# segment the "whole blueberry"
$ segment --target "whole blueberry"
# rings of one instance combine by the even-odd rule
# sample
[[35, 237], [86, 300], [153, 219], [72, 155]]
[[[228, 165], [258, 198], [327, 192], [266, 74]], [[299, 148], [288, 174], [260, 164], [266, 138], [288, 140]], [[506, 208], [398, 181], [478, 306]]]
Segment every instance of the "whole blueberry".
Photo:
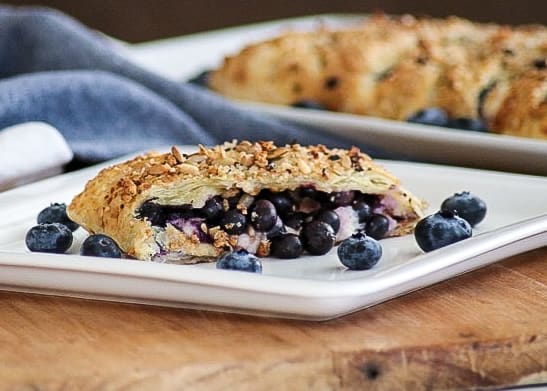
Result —
[[457, 214], [451, 211], [440, 211], [421, 220], [416, 225], [414, 234], [417, 244], [423, 251], [428, 252], [448, 245], [468, 238], [472, 236], [472, 229], [469, 223], [465, 220], [457, 216]]
[[377, 240], [382, 239], [386, 235], [389, 230], [389, 221], [386, 216], [379, 214], [373, 214], [371, 218], [368, 221], [365, 226], [365, 231], [367, 235]]
[[228, 210], [222, 217], [220, 222], [222, 229], [231, 235], [237, 235], [241, 234], [245, 232], [247, 223], [246, 218], [247, 217], [237, 210]]
[[471, 118], [460, 117], [458, 118], [454, 118], [450, 120], [446, 126], [450, 128], [466, 130], [480, 132], [488, 132], [488, 128], [486, 124], [483, 120]]
[[353, 191], [341, 191], [339, 192], [334, 192], [330, 194], [328, 198], [330, 202], [337, 206], [347, 206], [351, 204], [355, 197], [355, 192]]
[[378, 241], [359, 232], [341, 242], [341, 243], [337, 250], [338, 257], [343, 265], [352, 270], [366, 270], [372, 268], [380, 259], [382, 255], [382, 247]]
[[274, 238], [286, 232], [286, 229], [284, 224], [280, 217], [278, 216], [274, 225], [267, 231], [266, 232], [266, 236], [269, 240], [270, 239]]
[[311, 255], [323, 255], [332, 249], [335, 243], [336, 235], [332, 227], [324, 222], [315, 220], [305, 225], [301, 233], [301, 239], [304, 247]]
[[222, 200], [218, 197], [213, 197], [207, 201], [202, 209], [202, 213], [203, 213], [207, 221], [211, 222], [219, 218], [222, 213], [224, 209]]
[[314, 218], [314, 220], [321, 221], [326, 223], [330, 225], [333, 229], [336, 234], [339, 231], [340, 227], [340, 219], [337, 213], [331, 210], [327, 209], [325, 209], [318, 213]]
[[303, 213], [291, 213], [284, 217], [283, 216], [283, 221], [286, 226], [298, 231], [302, 228], [304, 222], [305, 216]]
[[100, 234], [95, 234], [87, 237], [82, 244], [80, 251], [80, 254], [84, 256], [90, 256], [112, 258], [121, 258], [122, 253], [121, 250], [117, 244], [113, 239], [106, 235]]
[[277, 216], [276, 210], [274, 204], [268, 200], [263, 199], [256, 201], [251, 210], [250, 217], [251, 223], [256, 230], [262, 232], [267, 231], [273, 227], [276, 222]]
[[367, 203], [363, 201], [357, 201], [353, 203], [352, 208], [354, 209], [358, 216], [359, 222], [362, 223], [369, 221], [372, 217], [373, 216], [373, 212], [371, 206]]
[[38, 224], [53, 223], [59, 223], [64, 225], [68, 227], [71, 231], [75, 231], [79, 226], [79, 225], [70, 220], [66, 212], [66, 203], [53, 203], [48, 207], [47, 207], [41, 211], [38, 215], [37, 220]]
[[272, 193], [268, 195], [267, 199], [274, 205], [276, 210], [278, 214], [283, 216], [295, 211], [295, 205], [293, 200], [285, 193]]
[[228, 209], [230, 210], [232, 209], [236, 209], [238, 203], [239, 203], [241, 197], [240, 195], [236, 195], [226, 199], [226, 201], [228, 205]]
[[319, 110], [326, 110], [326, 107], [321, 103], [315, 100], [309, 99], [304, 99], [295, 102], [291, 104], [292, 107]]
[[298, 258], [302, 254], [303, 248], [302, 244], [298, 235], [292, 234], [285, 234], [273, 239], [271, 243], [270, 250], [272, 256], [283, 259], [291, 259]]
[[73, 236], [71, 230], [63, 224], [57, 223], [43, 223], [33, 227], [26, 233], [25, 242], [28, 249], [34, 252], [61, 253], [65, 253], [69, 249], [73, 242]]
[[432, 107], [434, 108], [427, 108], [419, 111], [407, 119], [407, 122], [429, 125], [440, 126], [447, 126], [449, 121], [447, 113], [443, 109]]
[[456, 193], [442, 202], [441, 206], [441, 210], [456, 211], [459, 217], [464, 219], [473, 227], [479, 223], [485, 218], [487, 210], [486, 204], [483, 200], [467, 191]]
[[225, 254], [218, 259], [216, 263], [216, 268], [219, 269], [234, 270], [258, 273], [262, 273], [262, 265], [259, 259], [255, 256], [251, 254], [245, 249], [241, 249], [234, 252], [229, 252]]
[[319, 198], [321, 192], [312, 187], [301, 187], [299, 191], [299, 195], [301, 198], [308, 197], [314, 199]]

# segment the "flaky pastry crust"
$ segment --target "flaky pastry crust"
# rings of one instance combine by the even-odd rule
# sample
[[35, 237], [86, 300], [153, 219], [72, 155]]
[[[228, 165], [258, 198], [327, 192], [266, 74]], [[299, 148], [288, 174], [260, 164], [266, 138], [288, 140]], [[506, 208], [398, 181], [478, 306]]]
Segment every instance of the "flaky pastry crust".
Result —
[[[275, 192], [297, 189], [302, 186], [313, 186], [316, 190], [328, 192], [354, 190], [369, 194], [383, 195], [386, 211], [397, 220], [389, 235], [400, 235], [412, 231], [414, 224], [423, 214], [425, 203], [400, 186], [398, 179], [373, 162], [369, 156], [362, 153], [356, 148], [345, 149], [329, 149], [322, 145], [305, 147], [297, 144], [277, 147], [271, 142], [261, 142], [253, 143], [245, 141], [238, 143], [234, 141], [210, 148], [200, 146], [197, 152], [189, 155], [183, 154], [174, 146], [169, 153], [149, 153], [126, 162], [103, 169], [96, 177], [88, 182], [83, 192], [76, 196], [67, 209], [70, 218], [92, 233], [101, 233], [111, 236], [126, 253], [139, 259], [150, 260], [163, 252], [200, 257], [215, 257], [238, 240], [217, 227], [202, 227], [212, 239], [211, 243], [203, 243], [194, 235], [189, 235], [168, 224], [165, 229], [159, 230], [148, 221], [139, 217], [139, 208], [147, 201], [152, 200], [159, 205], [189, 205], [193, 208], [201, 208], [210, 197], [221, 195], [227, 197], [236, 190], [254, 196], [265, 189]], [[268, 242], [264, 241], [258, 251], [264, 255], [268, 254]], [[196, 262], [190, 258], [186, 263]]]
[[306, 99], [314, 100], [326, 106], [329, 110], [403, 120], [425, 108], [438, 107], [447, 111], [450, 116], [484, 120], [492, 132], [526, 137], [547, 138], [547, 29], [543, 26], [527, 26], [513, 27], [490, 24], [481, 24], [454, 17], [443, 19], [417, 19], [408, 15], [397, 18], [377, 15], [368, 19], [358, 26], [337, 30], [325, 28], [310, 32], [290, 31], [277, 38], [247, 46], [240, 53], [226, 58], [222, 66], [211, 74], [209, 86], [225, 96], [246, 100], [287, 105]]

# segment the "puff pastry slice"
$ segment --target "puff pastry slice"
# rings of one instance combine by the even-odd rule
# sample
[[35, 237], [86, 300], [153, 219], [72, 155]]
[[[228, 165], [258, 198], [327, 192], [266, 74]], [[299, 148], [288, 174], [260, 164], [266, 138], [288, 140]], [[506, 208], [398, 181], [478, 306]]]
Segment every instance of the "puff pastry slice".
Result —
[[[288, 145], [277, 147], [271, 142], [233, 142], [210, 148], [200, 146], [198, 151], [189, 155], [183, 154], [174, 146], [168, 154], [149, 153], [126, 162], [102, 170], [71, 203], [67, 210], [70, 218], [92, 233], [101, 233], [111, 236], [128, 255], [144, 260], [175, 260], [182, 263], [192, 263], [212, 260], [227, 249], [244, 248], [261, 256], [269, 255], [270, 238], [283, 231], [298, 232], [298, 227], [284, 225], [289, 217], [299, 216], [302, 220], [311, 219], [320, 209], [329, 208], [339, 214], [341, 226], [336, 237], [338, 241], [347, 237], [362, 225], [352, 205], [359, 201], [366, 202], [374, 213], [386, 215], [389, 222], [389, 230], [386, 236], [396, 236], [411, 232], [416, 222], [423, 214], [425, 203], [400, 185], [399, 180], [357, 149], [329, 149], [322, 145], [314, 146]], [[271, 199], [272, 195], [282, 196], [289, 201], [289, 210], [278, 211], [274, 226], [268, 227], [253, 223], [254, 203], [261, 199]], [[243, 223], [226, 224], [224, 217], [229, 213], [244, 217]]]

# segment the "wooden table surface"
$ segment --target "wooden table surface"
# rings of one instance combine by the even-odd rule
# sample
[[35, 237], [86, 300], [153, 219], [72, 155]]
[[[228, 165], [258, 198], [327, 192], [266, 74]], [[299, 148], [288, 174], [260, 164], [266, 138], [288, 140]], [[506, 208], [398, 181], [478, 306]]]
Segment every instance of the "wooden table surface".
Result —
[[385, 390], [484, 389], [522, 383], [547, 382], [547, 246], [345, 317], [325, 322], [312, 322], [251, 317], [230, 314], [103, 302], [7, 292], [0, 292], [0, 390], [343, 390]]

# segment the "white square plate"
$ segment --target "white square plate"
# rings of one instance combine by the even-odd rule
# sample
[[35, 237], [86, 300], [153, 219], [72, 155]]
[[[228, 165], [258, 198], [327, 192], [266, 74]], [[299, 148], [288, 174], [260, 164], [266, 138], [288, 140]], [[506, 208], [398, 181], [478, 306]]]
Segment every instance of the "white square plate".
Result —
[[[341, 134], [369, 145], [380, 147], [406, 159], [429, 162], [540, 175], [547, 175], [547, 140], [541, 140], [436, 127], [341, 113], [300, 109], [283, 106], [236, 101], [241, 107], [315, 126], [337, 134]], [[182, 37], [129, 46], [125, 52], [128, 57], [142, 66], [173, 80], [183, 81], [205, 70], [218, 67], [225, 55], [233, 55], [247, 44], [276, 36], [288, 29], [310, 29], [320, 24], [332, 26], [345, 25], [363, 20], [366, 15], [321, 15], [301, 18], [287, 19], [190, 35]]]
[[78, 247], [85, 235], [81, 228], [77, 230], [75, 243], [66, 255], [30, 253], [24, 245], [25, 232], [35, 224], [37, 213], [52, 202], [69, 202], [97, 172], [103, 165], [56, 177], [9, 191], [0, 194], [0, 288], [4, 289], [120, 301], [230, 311], [253, 314], [320, 320], [343, 315], [477, 268], [511, 255], [547, 244], [547, 215], [509, 228], [498, 228], [546, 213], [547, 178], [413, 163], [385, 161], [383, 165], [402, 179], [406, 187], [429, 202], [433, 213], [445, 198], [458, 191], [469, 190], [484, 199], [489, 209], [486, 219], [476, 228], [474, 237], [423, 256], [412, 236], [381, 240], [384, 252], [382, 259], [373, 269], [366, 271], [348, 271], [340, 264], [334, 248], [328, 255], [317, 257], [305, 256], [295, 260], [264, 259], [262, 275], [236, 271], [216, 270], [214, 264], [184, 265], [84, 257], [78, 255]]

